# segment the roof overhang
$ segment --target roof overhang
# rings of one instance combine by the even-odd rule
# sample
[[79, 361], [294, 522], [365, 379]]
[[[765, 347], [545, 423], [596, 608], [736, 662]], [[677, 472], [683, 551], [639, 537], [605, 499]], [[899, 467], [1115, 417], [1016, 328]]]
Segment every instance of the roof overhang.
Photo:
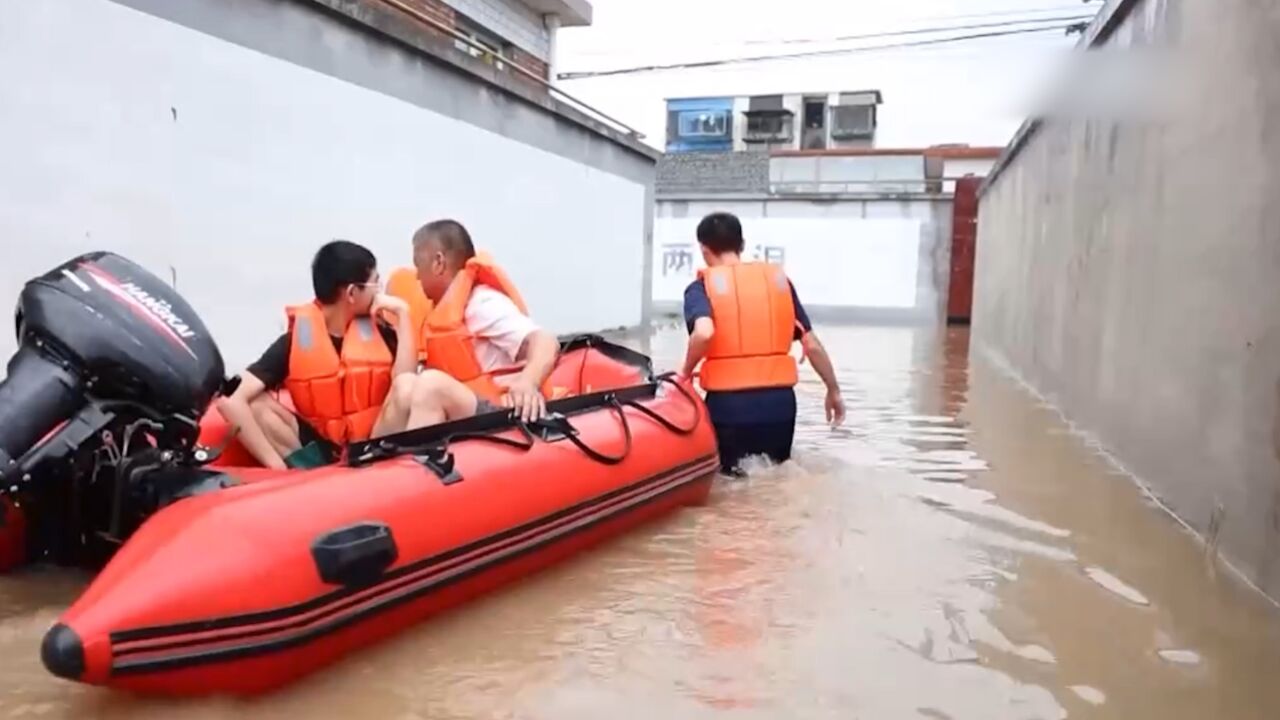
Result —
[[581, 27], [591, 25], [593, 18], [593, 8], [590, 0], [521, 0], [526, 6], [543, 15], [558, 15], [561, 27]]

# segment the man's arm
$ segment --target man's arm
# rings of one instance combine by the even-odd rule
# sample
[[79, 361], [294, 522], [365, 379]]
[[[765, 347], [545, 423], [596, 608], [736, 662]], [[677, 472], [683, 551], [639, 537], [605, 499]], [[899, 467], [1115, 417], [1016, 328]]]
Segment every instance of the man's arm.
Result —
[[553, 371], [559, 351], [559, 343], [553, 334], [539, 327], [508, 298], [497, 291], [477, 288], [466, 309], [466, 324], [476, 336], [484, 338], [524, 367], [507, 384], [502, 404], [515, 410], [519, 417], [527, 422], [539, 419], [545, 414], [546, 398], [542, 395], [541, 386]]
[[804, 334], [801, 341], [810, 363], [825, 385], [829, 393], [839, 394], [840, 390], [839, 384], [835, 374], [833, 363], [816, 333], [811, 331]]
[[394, 377], [407, 373], [416, 373], [418, 361], [417, 337], [407, 302], [396, 296], [383, 294], [376, 297], [371, 309], [371, 314], [376, 320], [380, 315], [385, 316], [381, 311], [385, 310], [389, 314], [395, 316], [396, 349], [392, 372]]
[[522, 362], [526, 364], [520, 375], [522, 379], [527, 380], [533, 387], [541, 387], [553, 371], [558, 357], [560, 345], [558, 339], [548, 331], [540, 328], [533, 331], [525, 338], [517, 355], [517, 362]]
[[804, 350], [805, 355], [825, 385], [827, 390], [824, 405], [828, 422], [838, 425], [844, 421], [846, 410], [832, 361], [824, 346], [812, 328], [811, 322], [792, 284], [790, 289], [796, 316], [797, 334]]
[[711, 315], [710, 301], [703, 283], [699, 280], [694, 280], [686, 289], [684, 295], [684, 318], [690, 335], [685, 358], [680, 374], [685, 377], [691, 377], [697, 366], [706, 356], [715, 332], [715, 327]]
[[698, 364], [706, 357], [715, 331], [714, 323], [710, 317], [700, 317], [695, 320], [690, 335], [685, 358], [680, 375], [691, 377]]
[[525, 366], [520, 373], [507, 387], [507, 393], [503, 399], [505, 405], [514, 409], [525, 422], [536, 421], [546, 414], [546, 399], [541, 390], [542, 384], [552, 373], [559, 350], [559, 344], [555, 336], [541, 328], [530, 331], [525, 337], [516, 356], [517, 362], [524, 362]]
[[265, 391], [265, 383], [251, 372], [246, 371], [241, 374], [241, 382], [231, 396], [220, 399], [216, 405], [219, 411], [229, 424], [232, 432], [247, 450], [265, 467], [273, 469], [287, 469], [283, 458], [271, 444], [253, 414], [250, 403]]

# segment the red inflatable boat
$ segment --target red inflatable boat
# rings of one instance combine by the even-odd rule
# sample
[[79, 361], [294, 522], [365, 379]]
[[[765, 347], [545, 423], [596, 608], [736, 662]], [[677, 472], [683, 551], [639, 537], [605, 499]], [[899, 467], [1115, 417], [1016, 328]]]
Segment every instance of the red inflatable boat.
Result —
[[[159, 694], [256, 693], [271, 690], [474, 596], [525, 575], [646, 520], [705, 499], [718, 466], [714, 436], [701, 401], [687, 384], [653, 374], [647, 357], [591, 337], [565, 345], [552, 384], [570, 389], [570, 397], [549, 403], [550, 419], [524, 426], [504, 411], [350, 446], [344, 463], [312, 470], [275, 472], [249, 466], [248, 455], [233, 442], [207, 471], [217, 490], [174, 501], [144, 522], [46, 636], [41, 655], [51, 673], [80, 682]], [[217, 447], [226, 431], [215, 412], [204, 418], [201, 444]]]

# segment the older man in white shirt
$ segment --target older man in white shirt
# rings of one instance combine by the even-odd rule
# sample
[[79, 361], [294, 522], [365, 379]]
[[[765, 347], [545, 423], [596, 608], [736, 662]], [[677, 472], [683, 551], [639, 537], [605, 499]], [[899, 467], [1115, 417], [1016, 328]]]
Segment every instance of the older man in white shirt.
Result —
[[[553, 334], [541, 328], [505, 292], [486, 284], [475, 282], [466, 301], [463, 320], [480, 371], [503, 389], [502, 404], [515, 409], [518, 415], [529, 422], [545, 414], [546, 399], [541, 389], [553, 370], [559, 350], [559, 342]], [[423, 292], [434, 303], [439, 304], [453, 282], [477, 253], [468, 231], [457, 221], [445, 219], [428, 223], [418, 230], [413, 237], [414, 263]], [[501, 374], [494, 372], [521, 365], [519, 372]], [[486, 398], [477, 398], [477, 406], [483, 409]]]

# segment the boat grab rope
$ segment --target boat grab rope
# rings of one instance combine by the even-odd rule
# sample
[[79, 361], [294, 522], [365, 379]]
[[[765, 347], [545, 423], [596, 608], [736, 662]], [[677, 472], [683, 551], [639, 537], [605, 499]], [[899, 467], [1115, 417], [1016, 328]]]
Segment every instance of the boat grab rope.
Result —
[[[633, 437], [629, 421], [626, 415], [623, 404], [614, 395], [606, 400], [606, 406], [616, 413], [623, 430], [625, 444], [622, 453], [618, 455], [607, 455], [589, 446], [579, 438], [577, 429], [573, 427], [568, 418], [560, 415], [550, 416], [537, 422], [543, 426], [563, 433], [563, 437], [592, 459], [607, 465], [615, 465], [624, 461], [629, 455], [633, 446]], [[520, 426], [526, 425], [523, 421], [517, 421]]]
[[624, 448], [619, 455], [607, 455], [589, 446], [580, 438], [577, 430], [566, 416], [556, 413], [530, 423], [515, 418], [514, 423], [524, 436], [527, 442], [522, 442], [499, 436], [470, 433], [461, 433], [450, 436], [443, 441], [445, 449], [450, 442], [462, 439], [473, 439], [495, 442], [526, 451], [533, 448], [534, 435], [531, 425], [535, 428], [559, 433], [586, 455], [596, 461], [608, 465], [615, 465], [624, 461], [629, 455], [633, 446], [633, 435], [625, 408], [630, 407], [650, 418], [669, 431], [684, 437], [694, 432], [700, 424], [701, 413], [697, 411], [696, 398], [677, 382], [670, 373], [655, 379], [660, 383], [670, 384], [688, 400], [695, 410], [694, 422], [687, 427], [681, 427], [634, 399], [621, 400], [616, 394], [607, 394], [603, 403], [616, 414], [623, 430]]
[[697, 400], [685, 387], [675, 380], [673, 374], [668, 373], [655, 378], [660, 383], [670, 384], [687, 399], [695, 411], [693, 423], [687, 428], [680, 427], [658, 413], [633, 399], [627, 400], [624, 404], [638, 411], [652, 419], [671, 432], [683, 436], [691, 434], [699, 427], [701, 419], [701, 413], [698, 409]]
[[[354, 467], [406, 454], [445, 477], [455, 475], [450, 445], [466, 440], [498, 444], [524, 452], [531, 450], [540, 438], [545, 442], [566, 440], [592, 459], [605, 465], [617, 465], [628, 457], [633, 445], [633, 432], [625, 408], [632, 408], [670, 432], [683, 436], [691, 435], [700, 425], [702, 413], [698, 409], [697, 398], [674, 378], [672, 373], [654, 377], [652, 384], [563, 400], [548, 404], [550, 413], [536, 421], [524, 422], [509, 411], [500, 417], [477, 417], [455, 422], [460, 426], [453, 432], [418, 438], [382, 438], [352, 447], [360, 450], [348, 456], [348, 463]], [[625, 446], [619, 454], [610, 455], [593, 448], [584, 441], [568, 416], [589, 408], [609, 409], [616, 414], [622, 426]], [[656, 386], [668, 383], [687, 400], [695, 412], [692, 423], [686, 426], [679, 425], [643, 404], [644, 397], [654, 397]], [[522, 437], [516, 439], [499, 432], [516, 429]], [[585, 400], [590, 406], [580, 406]]]
[[589, 446], [578, 437], [578, 432], [566, 417], [557, 413], [529, 423], [516, 419], [514, 424], [524, 437], [523, 441], [491, 434], [472, 432], [460, 432], [449, 435], [428, 447], [418, 448], [407, 453], [419, 464], [436, 474], [444, 486], [461, 482], [464, 478], [456, 466], [456, 459], [449, 447], [451, 443], [466, 440], [474, 440], [504, 445], [525, 452], [531, 450], [536, 443], [533, 428], [549, 433], [558, 433], [590, 458], [606, 465], [615, 465], [624, 461], [630, 454], [633, 444], [632, 432], [622, 404], [614, 397], [606, 400], [605, 405], [617, 413], [623, 428], [625, 446], [620, 455], [607, 455]]

